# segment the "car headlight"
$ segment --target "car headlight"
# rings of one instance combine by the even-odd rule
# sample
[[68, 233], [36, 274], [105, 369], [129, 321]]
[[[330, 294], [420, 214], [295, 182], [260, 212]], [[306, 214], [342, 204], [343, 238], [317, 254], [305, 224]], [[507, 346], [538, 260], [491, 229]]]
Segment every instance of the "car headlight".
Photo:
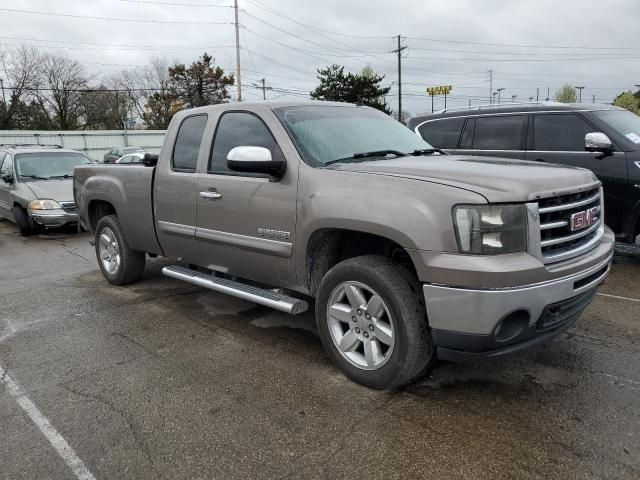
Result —
[[61, 207], [58, 202], [48, 199], [44, 199], [40, 200], [35, 200], [31, 201], [28, 205], [28, 210], [45, 210], [60, 209]]
[[453, 211], [453, 217], [458, 245], [461, 253], [472, 254], [495, 254], [521, 252], [526, 251], [527, 243], [527, 234], [526, 209], [525, 205], [464, 205], [456, 206]]

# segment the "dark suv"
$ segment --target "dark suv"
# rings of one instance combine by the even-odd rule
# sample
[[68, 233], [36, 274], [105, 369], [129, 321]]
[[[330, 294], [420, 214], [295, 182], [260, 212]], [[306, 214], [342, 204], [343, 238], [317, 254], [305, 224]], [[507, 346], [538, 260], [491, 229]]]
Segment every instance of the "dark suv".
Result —
[[527, 103], [479, 106], [459, 109], [447, 109], [432, 114], [413, 117], [408, 121], [408, 126], [433, 146], [457, 154], [484, 155], [562, 164], [587, 168], [593, 171], [603, 183], [605, 198], [605, 223], [615, 231], [618, 240], [640, 243], [640, 117], [624, 109], [610, 105], [546, 103]]

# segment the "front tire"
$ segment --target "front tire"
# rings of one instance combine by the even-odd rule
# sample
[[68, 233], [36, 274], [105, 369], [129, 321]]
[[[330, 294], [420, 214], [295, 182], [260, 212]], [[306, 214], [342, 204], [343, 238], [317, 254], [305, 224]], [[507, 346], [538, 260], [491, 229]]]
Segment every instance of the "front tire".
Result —
[[116, 215], [109, 215], [101, 218], [98, 222], [95, 231], [95, 247], [97, 260], [104, 277], [113, 285], [122, 285], [135, 282], [142, 276], [145, 266], [145, 253], [132, 250], [127, 243]]
[[32, 218], [28, 214], [26, 210], [19, 206], [13, 206], [12, 211], [15, 222], [23, 236], [28, 236], [33, 235], [40, 232], [42, 228], [34, 222]]
[[316, 319], [320, 336], [330, 358], [347, 377], [370, 388], [396, 388], [412, 381], [426, 371], [433, 357], [434, 348], [417, 282], [399, 265], [384, 257], [372, 256], [362, 256], [340, 262], [327, 273], [320, 284], [316, 301]]

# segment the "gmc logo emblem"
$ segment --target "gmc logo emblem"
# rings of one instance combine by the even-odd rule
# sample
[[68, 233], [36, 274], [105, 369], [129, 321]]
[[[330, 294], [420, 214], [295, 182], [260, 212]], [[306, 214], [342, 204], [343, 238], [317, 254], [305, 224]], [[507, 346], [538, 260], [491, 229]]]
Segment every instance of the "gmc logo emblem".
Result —
[[587, 210], [575, 213], [571, 215], [570, 219], [570, 223], [571, 231], [581, 230], [589, 227], [595, 223], [598, 219], [599, 207], [594, 207]]

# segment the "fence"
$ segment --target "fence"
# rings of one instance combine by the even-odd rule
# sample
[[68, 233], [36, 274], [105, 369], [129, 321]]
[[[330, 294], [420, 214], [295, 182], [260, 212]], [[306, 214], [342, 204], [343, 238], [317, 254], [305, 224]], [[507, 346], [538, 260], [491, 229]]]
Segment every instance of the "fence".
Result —
[[0, 130], [0, 144], [54, 144], [67, 148], [81, 151], [94, 160], [101, 160], [105, 154], [115, 147], [136, 146], [141, 147], [152, 153], [158, 153], [163, 142], [166, 130], [107, 130], [85, 131], [38, 131], [16, 130]]

